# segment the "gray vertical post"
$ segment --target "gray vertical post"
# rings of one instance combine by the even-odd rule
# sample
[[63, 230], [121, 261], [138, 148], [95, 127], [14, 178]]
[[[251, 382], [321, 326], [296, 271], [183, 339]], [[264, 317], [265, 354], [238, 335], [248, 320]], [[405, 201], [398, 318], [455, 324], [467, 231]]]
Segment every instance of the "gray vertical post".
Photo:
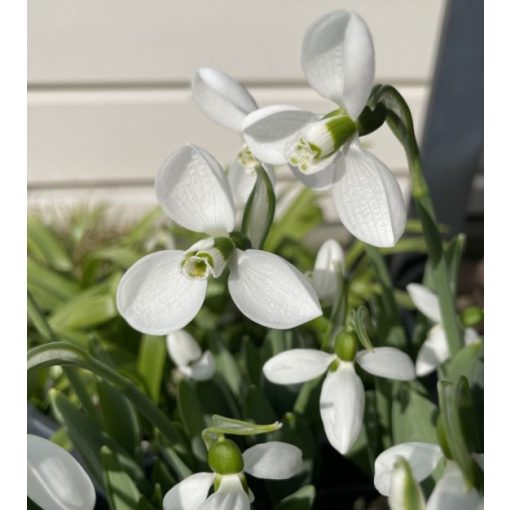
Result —
[[438, 52], [429, 105], [421, 148], [425, 173], [439, 221], [450, 227], [450, 233], [457, 233], [462, 229], [468, 204], [473, 177], [480, 164], [483, 148], [483, 0], [449, 0], [446, 9], [441, 39]]

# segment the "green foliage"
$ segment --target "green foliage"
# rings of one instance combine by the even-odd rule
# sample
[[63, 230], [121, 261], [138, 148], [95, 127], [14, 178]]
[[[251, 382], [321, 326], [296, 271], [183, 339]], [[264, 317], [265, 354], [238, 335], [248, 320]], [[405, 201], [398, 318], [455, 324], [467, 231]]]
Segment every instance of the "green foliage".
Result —
[[[60, 425], [52, 440], [79, 453], [87, 472], [106, 495], [111, 509], [161, 509], [164, 494], [179, 481], [196, 472], [209, 470], [207, 459], [208, 447], [217, 439], [229, 434], [241, 450], [265, 440], [284, 441], [302, 449], [305, 469], [300, 475], [286, 482], [258, 482], [254, 509], [301, 510], [320, 509], [323, 429], [318, 405], [323, 377], [292, 387], [274, 385], [265, 379], [261, 368], [268, 359], [285, 350], [299, 348], [323, 349], [332, 353], [338, 333], [353, 330], [363, 349], [390, 345], [405, 349], [414, 357], [424, 337], [423, 324], [418, 324], [410, 339], [402, 326], [400, 308], [413, 309], [407, 293], [394, 288], [383, 255], [408, 251], [423, 252], [425, 247], [421, 227], [410, 222], [408, 229], [415, 237], [402, 239], [394, 248], [377, 250], [356, 241], [345, 255], [346, 273], [342, 275], [341, 290], [335, 302], [322, 307], [325, 315], [291, 331], [269, 330], [242, 317], [229, 298], [225, 276], [209, 282], [205, 305], [187, 329], [204, 349], [212, 352], [217, 370], [209, 381], [190, 381], [169, 361], [165, 337], [144, 335], [132, 329], [119, 315], [115, 305], [116, 288], [122, 273], [141, 257], [157, 249], [186, 248], [199, 237], [175, 225], [161, 224], [159, 210], [152, 211], [129, 231], [106, 234], [101, 227], [101, 211], [72, 216], [67, 230], [52, 228], [36, 218], [29, 218], [28, 238], [28, 396], [30, 401]], [[363, 432], [346, 458], [370, 478], [377, 455], [392, 445], [408, 441], [438, 442], [437, 431], [444, 421], [448, 446], [476, 485], [480, 474], [467, 459], [469, 449], [483, 452], [483, 341], [465, 347], [440, 368], [441, 374], [457, 385], [454, 398], [448, 390], [440, 397], [430, 382], [394, 382], [362, 374], [366, 399]], [[286, 258], [303, 271], [312, 270], [315, 248], [303, 241], [322, 224], [323, 215], [314, 192], [303, 188], [272, 226], [274, 198], [266, 174], [260, 175], [245, 214], [245, 232], [255, 244]], [[458, 238], [446, 247], [451, 288], [455, 288], [464, 239]], [[469, 386], [469, 395], [459, 382], [464, 376]], [[471, 424], [460, 429], [459, 418]], [[451, 439], [460, 430], [462, 441]]]

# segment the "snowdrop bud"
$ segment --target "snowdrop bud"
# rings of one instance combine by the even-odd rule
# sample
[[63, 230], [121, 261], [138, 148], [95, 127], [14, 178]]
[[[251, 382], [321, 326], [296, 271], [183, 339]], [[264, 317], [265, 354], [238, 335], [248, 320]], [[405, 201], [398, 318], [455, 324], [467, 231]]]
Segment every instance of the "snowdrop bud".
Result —
[[391, 477], [391, 483], [388, 501], [391, 510], [425, 510], [425, 502], [422, 491], [414, 478], [408, 462], [403, 457], [399, 457], [395, 463]]
[[201, 280], [206, 279], [211, 275], [216, 278], [220, 276], [228, 263], [233, 253], [234, 245], [232, 241], [228, 238], [221, 237], [219, 238], [209, 238], [196, 243], [186, 251], [180, 265], [182, 274], [193, 280]]
[[241, 452], [236, 444], [231, 440], [223, 438], [214, 443], [209, 450], [208, 455], [208, 462], [212, 470], [216, 473], [222, 475], [241, 473], [244, 468], [244, 462]]
[[335, 351], [339, 358], [343, 361], [353, 361], [356, 355], [358, 341], [356, 333], [353, 330], [349, 329], [348, 330], [344, 330], [337, 335], [335, 342]]
[[467, 327], [472, 327], [482, 322], [484, 315], [484, 310], [478, 307], [473, 306], [469, 307], [462, 311], [461, 316], [462, 324]]
[[357, 128], [355, 122], [346, 114], [342, 112], [328, 116], [316, 122], [312, 122], [305, 127], [301, 134], [301, 136], [293, 148], [288, 161], [302, 172], [307, 174], [312, 164], [335, 153], [341, 146], [355, 134]]

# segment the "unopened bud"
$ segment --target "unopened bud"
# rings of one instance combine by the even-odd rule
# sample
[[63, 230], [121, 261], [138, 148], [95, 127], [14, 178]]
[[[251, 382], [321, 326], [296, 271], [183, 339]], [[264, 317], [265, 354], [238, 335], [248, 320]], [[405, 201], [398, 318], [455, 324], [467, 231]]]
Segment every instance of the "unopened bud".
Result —
[[348, 329], [344, 330], [337, 335], [335, 342], [335, 351], [339, 358], [343, 361], [349, 362], [354, 360], [357, 351], [358, 343], [358, 339], [356, 333], [352, 330]]
[[208, 452], [208, 461], [209, 465], [214, 472], [221, 475], [225, 475], [241, 473], [244, 468], [244, 461], [240, 450], [236, 444], [232, 440], [223, 438], [213, 443]]
[[483, 321], [484, 315], [484, 310], [476, 306], [472, 306], [465, 309], [461, 312], [461, 318], [462, 324], [466, 327], [472, 327], [477, 325]]

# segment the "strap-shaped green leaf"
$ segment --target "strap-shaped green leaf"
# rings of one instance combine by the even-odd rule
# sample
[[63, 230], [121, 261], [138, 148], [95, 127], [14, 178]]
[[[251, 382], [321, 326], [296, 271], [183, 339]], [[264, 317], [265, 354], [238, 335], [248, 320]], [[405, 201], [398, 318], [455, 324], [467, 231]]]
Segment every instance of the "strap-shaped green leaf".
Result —
[[367, 325], [370, 319], [369, 312], [365, 306], [361, 306], [353, 311], [352, 318], [352, 325], [357, 335], [359, 341], [363, 346], [366, 350], [373, 351], [374, 348], [368, 334]]
[[137, 370], [144, 380], [146, 384], [149, 395], [156, 404], [159, 401], [160, 391], [164, 371], [165, 363], [167, 359], [167, 351], [165, 337], [159, 336], [143, 335], [140, 345], [137, 362]]
[[100, 400], [105, 432], [116, 441], [128, 452], [132, 455], [135, 455], [136, 450], [141, 441], [141, 434], [140, 427], [136, 413], [130, 401], [118, 390], [100, 378], [97, 383], [98, 394]]
[[131, 510], [136, 509], [142, 496], [135, 483], [123, 469], [113, 451], [107, 446], [103, 446], [100, 451], [100, 456], [104, 471], [105, 483], [107, 491], [109, 504], [112, 510]]
[[58, 271], [70, 271], [73, 266], [71, 259], [60, 242], [52, 231], [38, 219], [34, 217], [29, 217], [27, 224], [27, 231], [28, 251], [32, 256], [46, 265]]
[[56, 365], [69, 366], [77, 366], [91, 371], [103, 378], [121, 391], [145, 417], [171, 441], [177, 434], [172, 424], [163, 412], [127, 378], [119, 374], [104, 363], [94, 358], [83, 349], [67, 342], [51, 342], [30, 350], [28, 354], [28, 370], [40, 367], [47, 367]]
[[473, 458], [471, 454], [466, 436], [466, 430], [463, 423], [465, 419], [465, 413], [466, 391], [469, 391], [469, 386], [465, 377], [462, 377], [454, 384], [448, 381], [438, 381], [438, 390], [441, 413], [442, 424], [448, 449], [447, 453], [451, 455], [462, 471], [467, 484], [471, 487], [481, 488], [483, 481], [483, 475], [478, 465]]
[[395, 444], [413, 441], [435, 443], [437, 439], [435, 423], [438, 411], [437, 406], [425, 396], [423, 392], [418, 389], [416, 384], [405, 382], [396, 382], [392, 384], [394, 388], [393, 394], [391, 414], [391, 423], [393, 435], [393, 440]]
[[184, 425], [187, 434], [191, 442], [193, 451], [196, 456], [204, 462], [207, 458], [207, 453], [204, 445], [202, 441], [202, 431], [207, 427], [204, 418], [204, 414], [193, 383], [185, 379], [179, 381], [178, 392], [178, 405], [182, 421]]
[[263, 246], [274, 218], [276, 198], [272, 184], [267, 173], [261, 165], [257, 165], [255, 169], [257, 176], [255, 184], [246, 204], [242, 222], [242, 233], [248, 237], [255, 249], [261, 249]]
[[276, 505], [275, 510], [309, 510], [312, 508], [315, 498], [316, 494], [315, 487], [311, 485], [306, 485], [298, 490], [294, 493], [287, 497], [282, 500]]

